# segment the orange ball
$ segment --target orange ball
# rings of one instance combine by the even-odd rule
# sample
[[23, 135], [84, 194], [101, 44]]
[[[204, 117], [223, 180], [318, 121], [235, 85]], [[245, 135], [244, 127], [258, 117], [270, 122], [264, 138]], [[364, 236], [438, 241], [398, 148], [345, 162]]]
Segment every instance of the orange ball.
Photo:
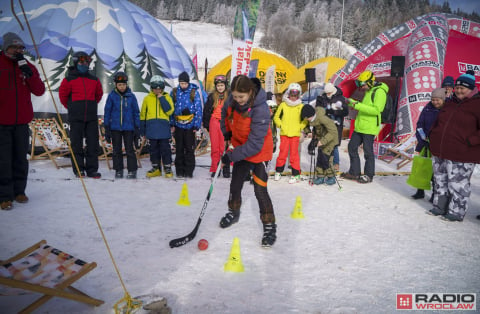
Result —
[[208, 247], [208, 241], [206, 239], [202, 239], [198, 241], [198, 246], [199, 250], [206, 250]]

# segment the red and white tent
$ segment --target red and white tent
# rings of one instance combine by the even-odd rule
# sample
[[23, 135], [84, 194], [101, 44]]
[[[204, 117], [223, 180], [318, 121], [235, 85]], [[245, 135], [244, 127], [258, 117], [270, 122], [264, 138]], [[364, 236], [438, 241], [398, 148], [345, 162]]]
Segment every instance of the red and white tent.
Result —
[[444, 76], [451, 76], [455, 79], [468, 70], [474, 70], [478, 87], [480, 80], [480, 24], [452, 14], [432, 13], [415, 18], [378, 35], [374, 40], [353, 55], [344, 67], [334, 75], [331, 80], [334, 85], [340, 86], [346, 97], [350, 97], [356, 89], [355, 80], [364, 70], [371, 70], [380, 81], [385, 81], [390, 87], [390, 95], [395, 96], [395, 79], [390, 78], [390, 73], [392, 56], [405, 56], [404, 76], [400, 80], [399, 96], [395, 131], [399, 139], [414, 132], [419, 115], [424, 106], [430, 101], [430, 94], [433, 89], [440, 87]]

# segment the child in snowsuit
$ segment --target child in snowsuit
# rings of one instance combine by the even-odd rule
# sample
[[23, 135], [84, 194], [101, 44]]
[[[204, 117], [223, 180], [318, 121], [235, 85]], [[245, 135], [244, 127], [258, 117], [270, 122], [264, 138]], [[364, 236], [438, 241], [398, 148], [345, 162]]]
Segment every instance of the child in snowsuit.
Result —
[[262, 245], [267, 247], [273, 245], [276, 239], [276, 231], [275, 216], [272, 203], [267, 188], [268, 174], [266, 168], [273, 155], [273, 144], [270, 126], [270, 112], [266, 100], [266, 94], [264, 90], [256, 87], [255, 83], [245, 75], [239, 75], [234, 78], [231, 86], [231, 103], [223, 108], [221, 124], [225, 139], [230, 142], [234, 147], [233, 151], [227, 152], [228, 158], [234, 162], [228, 203], [228, 212], [220, 221], [220, 228], [226, 228], [239, 221], [242, 199], [241, 194], [245, 178], [251, 170], [255, 196], [258, 202], [263, 229]]
[[[203, 127], [209, 132], [211, 144], [211, 164], [210, 169], [211, 177], [214, 177], [217, 170], [217, 166], [220, 161], [225, 148], [225, 141], [220, 126], [220, 124], [222, 109], [229, 94], [227, 90], [228, 82], [224, 75], [217, 75], [214, 79], [215, 91], [209, 95], [203, 111]], [[223, 165], [223, 175], [226, 179], [230, 177], [230, 162]]]
[[306, 120], [301, 120], [300, 115], [303, 105], [303, 104], [300, 98], [301, 93], [301, 89], [300, 85], [296, 83], [291, 83], [283, 97], [283, 101], [278, 107], [273, 118], [276, 126], [280, 128], [280, 148], [279, 155], [276, 161], [276, 171], [274, 179], [276, 181], [280, 180], [289, 152], [290, 154], [290, 162], [292, 166], [292, 175], [289, 181], [290, 184], [296, 183], [300, 181], [300, 162], [299, 149], [300, 135], [307, 124]]
[[[434, 122], [436, 121], [438, 113], [443, 106], [444, 105], [447, 92], [445, 88], [438, 88], [433, 90], [431, 94], [431, 100], [423, 109], [421, 113], [417, 122], [416, 133], [417, 140], [417, 144], [415, 150], [416, 152], [420, 152], [425, 147], [429, 148], [429, 142], [428, 138], [429, 134]], [[418, 189], [416, 193], [411, 197], [414, 199], [423, 199], [425, 194], [423, 189]], [[434, 192], [433, 192], [429, 202], [433, 202], [433, 198]], [[432, 186], [435, 187], [432, 177]]]
[[120, 71], [114, 75], [115, 88], [109, 93], [104, 110], [104, 116], [105, 138], [108, 143], [112, 143], [113, 149], [113, 167], [116, 172], [114, 178], [123, 178], [124, 167], [122, 149], [122, 141], [125, 148], [127, 159], [127, 179], [136, 179], [138, 166], [134, 146], [134, 140], [137, 144], [140, 136], [140, 123], [138, 103], [136, 97], [131, 91], [127, 84], [128, 78], [126, 74]]
[[201, 130], [202, 118], [202, 109], [200, 93], [195, 85], [191, 83], [188, 73], [182, 72], [179, 76], [179, 86], [173, 89], [171, 93], [171, 98], [174, 99], [174, 111], [170, 119], [171, 123], [174, 127], [174, 134], [176, 149], [175, 162], [176, 174], [178, 178], [186, 177], [192, 179], [195, 166], [195, 144], [196, 132]]
[[153, 168], [147, 172], [146, 177], [154, 177], [162, 175], [161, 166], [163, 162], [166, 179], [173, 177], [172, 168], [172, 154], [170, 145], [171, 133], [169, 119], [174, 109], [173, 102], [169, 94], [164, 92], [165, 82], [161, 76], [155, 74], [150, 81], [151, 91], [143, 100], [140, 116], [141, 123], [140, 128], [141, 134], [149, 140], [150, 148], [150, 160]]
[[318, 148], [318, 153], [316, 165], [316, 177], [313, 182], [316, 185], [324, 184], [331, 185], [335, 184], [335, 173], [333, 169], [333, 150], [338, 144], [338, 132], [335, 123], [326, 115], [325, 110], [321, 107], [316, 107], [316, 110], [310, 105], [306, 105], [302, 108], [301, 115], [302, 120], [306, 119], [314, 130], [314, 134], [312, 136], [312, 145]]

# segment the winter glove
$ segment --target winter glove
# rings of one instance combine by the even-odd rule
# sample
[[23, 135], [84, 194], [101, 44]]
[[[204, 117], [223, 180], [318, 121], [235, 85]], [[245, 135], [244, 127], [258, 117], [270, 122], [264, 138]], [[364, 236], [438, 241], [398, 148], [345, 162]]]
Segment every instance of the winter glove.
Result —
[[188, 108], [184, 108], [186, 109], [183, 109], [181, 113], [183, 114], [181, 115], [190, 115], [191, 113], [189, 109]]
[[228, 155], [228, 152], [226, 153], [222, 156], [221, 160], [224, 165], [229, 165], [230, 163], [230, 159]]
[[33, 75], [33, 71], [32, 70], [25, 59], [23, 54], [19, 53], [18, 52], [15, 56], [17, 63], [25, 78], [29, 78]]
[[351, 98], [347, 98], [348, 104], [348, 106], [354, 108], [356, 103], [358, 102], [356, 101], [355, 100]]
[[232, 132], [230, 131], [228, 132], [227, 132], [223, 134], [225, 142], [226, 141], [230, 141], [232, 136]]
[[135, 149], [139, 149], [141, 145], [141, 141], [140, 130], [139, 128], [135, 128], [134, 133], [134, 145]]
[[315, 154], [315, 150], [318, 144], [318, 139], [316, 138], [312, 138], [312, 139], [309, 144], [308, 147], [308, 153], [309, 155], [313, 155]]
[[111, 142], [111, 130], [109, 126], [105, 126], [105, 141], [110, 144]]

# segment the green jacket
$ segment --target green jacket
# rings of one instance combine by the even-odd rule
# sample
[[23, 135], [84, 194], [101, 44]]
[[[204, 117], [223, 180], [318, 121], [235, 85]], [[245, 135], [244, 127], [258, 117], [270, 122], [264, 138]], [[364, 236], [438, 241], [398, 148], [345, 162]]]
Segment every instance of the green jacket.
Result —
[[[362, 101], [355, 104], [354, 109], [358, 110], [354, 128], [356, 132], [364, 134], [378, 135], [381, 127], [381, 114], [385, 106], [389, 89], [385, 83], [380, 83], [367, 91], [364, 96]], [[375, 90], [374, 98], [372, 101], [372, 94]]]
[[324, 154], [330, 155], [334, 148], [334, 147], [338, 145], [338, 131], [336, 126], [333, 120], [328, 117], [325, 113], [325, 109], [321, 107], [316, 107], [316, 114], [314, 120], [310, 122], [310, 126], [315, 127], [315, 136], [322, 144], [321, 148]]

